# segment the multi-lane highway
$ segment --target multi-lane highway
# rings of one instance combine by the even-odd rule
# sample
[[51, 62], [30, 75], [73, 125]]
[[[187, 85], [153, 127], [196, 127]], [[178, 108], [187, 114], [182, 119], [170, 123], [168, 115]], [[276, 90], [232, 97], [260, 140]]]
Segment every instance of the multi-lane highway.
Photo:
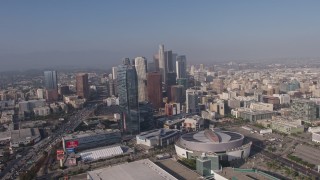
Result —
[[31, 148], [26, 148], [28, 149], [24, 151], [24, 156], [11, 162], [0, 174], [0, 179], [14, 179], [18, 176], [18, 172], [24, 172], [30, 170], [33, 165], [44, 156], [44, 152], [50, 152], [51, 149], [57, 144], [61, 142], [61, 138], [64, 134], [68, 132], [69, 133], [73, 132], [78, 125], [84, 120], [88, 118], [94, 111], [97, 106], [98, 105], [92, 105], [76, 112], [76, 114], [69, 118], [68, 123], [62, 124], [54, 133]]

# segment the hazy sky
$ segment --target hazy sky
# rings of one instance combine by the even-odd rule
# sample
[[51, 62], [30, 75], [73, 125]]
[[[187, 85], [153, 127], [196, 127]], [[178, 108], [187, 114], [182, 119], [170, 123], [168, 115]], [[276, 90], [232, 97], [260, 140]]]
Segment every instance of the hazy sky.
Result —
[[206, 63], [221, 59], [265, 58], [280, 57], [313, 57], [320, 56], [320, 1], [294, 0], [207, 0], [196, 1], [192, 0], [126, 0], [105, 0], [101, 1], [65, 0], [44, 1], [26, 0], [17, 1], [13, 0], [1, 0], [0, 5], [0, 71], [13, 69], [34, 68], [69, 65], [76, 63], [80, 66], [101, 67], [107, 68], [111, 65], [119, 64], [122, 57], [146, 56], [150, 61], [153, 54], [157, 52], [159, 43], [165, 44], [165, 49], [171, 49], [178, 53], [187, 55], [187, 60]]

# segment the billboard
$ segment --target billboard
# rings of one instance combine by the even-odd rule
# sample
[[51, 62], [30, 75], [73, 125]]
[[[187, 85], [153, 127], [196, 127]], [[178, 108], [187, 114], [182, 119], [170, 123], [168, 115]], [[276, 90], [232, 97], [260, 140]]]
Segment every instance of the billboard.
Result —
[[66, 148], [74, 148], [78, 147], [79, 143], [77, 140], [73, 140], [75, 141], [70, 141], [66, 142]]
[[68, 153], [74, 153], [74, 151], [75, 153], [74, 148], [68, 148], [66, 149]]
[[64, 151], [62, 150], [57, 150], [56, 155], [57, 153], [57, 160], [60, 160], [64, 159]]

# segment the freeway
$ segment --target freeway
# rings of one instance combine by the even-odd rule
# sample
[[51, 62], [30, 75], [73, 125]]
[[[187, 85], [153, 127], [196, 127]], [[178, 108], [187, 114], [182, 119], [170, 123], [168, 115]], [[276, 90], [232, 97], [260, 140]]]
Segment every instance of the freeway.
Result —
[[[54, 134], [43, 140], [26, 151], [26, 155], [14, 161], [4, 169], [2, 173], [0, 173], [0, 178], [1, 180], [4, 176], [5, 178], [3, 179], [14, 179], [16, 175], [15, 176], [11, 176], [9, 172], [10, 171], [20, 172], [24, 172], [31, 169], [37, 160], [41, 159], [45, 152], [49, 153], [51, 149], [57, 144], [61, 142], [61, 136], [67, 132], [69, 132], [70, 133], [74, 131], [77, 126], [84, 120], [88, 118], [94, 111], [96, 109], [97, 105], [92, 105], [90, 106], [78, 111], [74, 116], [70, 117], [68, 123], [63, 124], [56, 130]], [[21, 163], [23, 162], [31, 162], [29, 163]], [[13, 166], [17, 168], [13, 169], [12, 168]], [[17, 166], [17, 164], [19, 165], [21, 166]]]
[[3, 176], [4, 177], [8, 179], [10, 179], [10, 176], [11, 178], [13, 171], [14, 173], [14, 167], [18, 165], [17, 164], [23, 160], [23, 156], [25, 156], [30, 150], [30, 148], [26, 148], [28, 149], [26, 150], [25, 151], [21, 153], [22, 157], [15, 159], [8, 164], [7, 163], [7, 167], [0, 173], [0, 180]]
[[313, 176], [319, 179], [320, 175], [318, 172], [313, 170], [314, 169], [307, 168], [301, 165], [291, 161], [287, 159], [264, 150], [262, 147], [257, 145], [253, 143], [252, 146], [253, 149], [258, 149], [262, 155], [263, 155], [271, 159], [273, 159], [287, 166], [288, 167], [290, 167], [298, 172], [302, 173], [308, 176]]

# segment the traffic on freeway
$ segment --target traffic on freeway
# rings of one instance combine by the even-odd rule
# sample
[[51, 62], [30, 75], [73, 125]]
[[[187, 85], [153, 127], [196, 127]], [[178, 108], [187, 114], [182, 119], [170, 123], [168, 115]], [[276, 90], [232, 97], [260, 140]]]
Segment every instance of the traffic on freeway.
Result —
[[35, 145], [31, 148], [28, 148], [25, 152], [24, 150], [23, 156], [15, 160], [9, 164], [7, 166], [0, 174], [0, 179], [16, 179], [21, 172], [26, 172], [32, 168], [36, 162], [42, 158], [44, 154], [50, 152], [52, 148], [56, 145], [61, 142], [61, 138], [64, 134], [68, 133], [72, 133], [79, 124], [87, 118], [93, 113], [97, 106], [98, 105], [91, 105], [85, 108], [78, 111], [72, 116], [69, 118], [68, 123], [61, 124], [55, 132]]

